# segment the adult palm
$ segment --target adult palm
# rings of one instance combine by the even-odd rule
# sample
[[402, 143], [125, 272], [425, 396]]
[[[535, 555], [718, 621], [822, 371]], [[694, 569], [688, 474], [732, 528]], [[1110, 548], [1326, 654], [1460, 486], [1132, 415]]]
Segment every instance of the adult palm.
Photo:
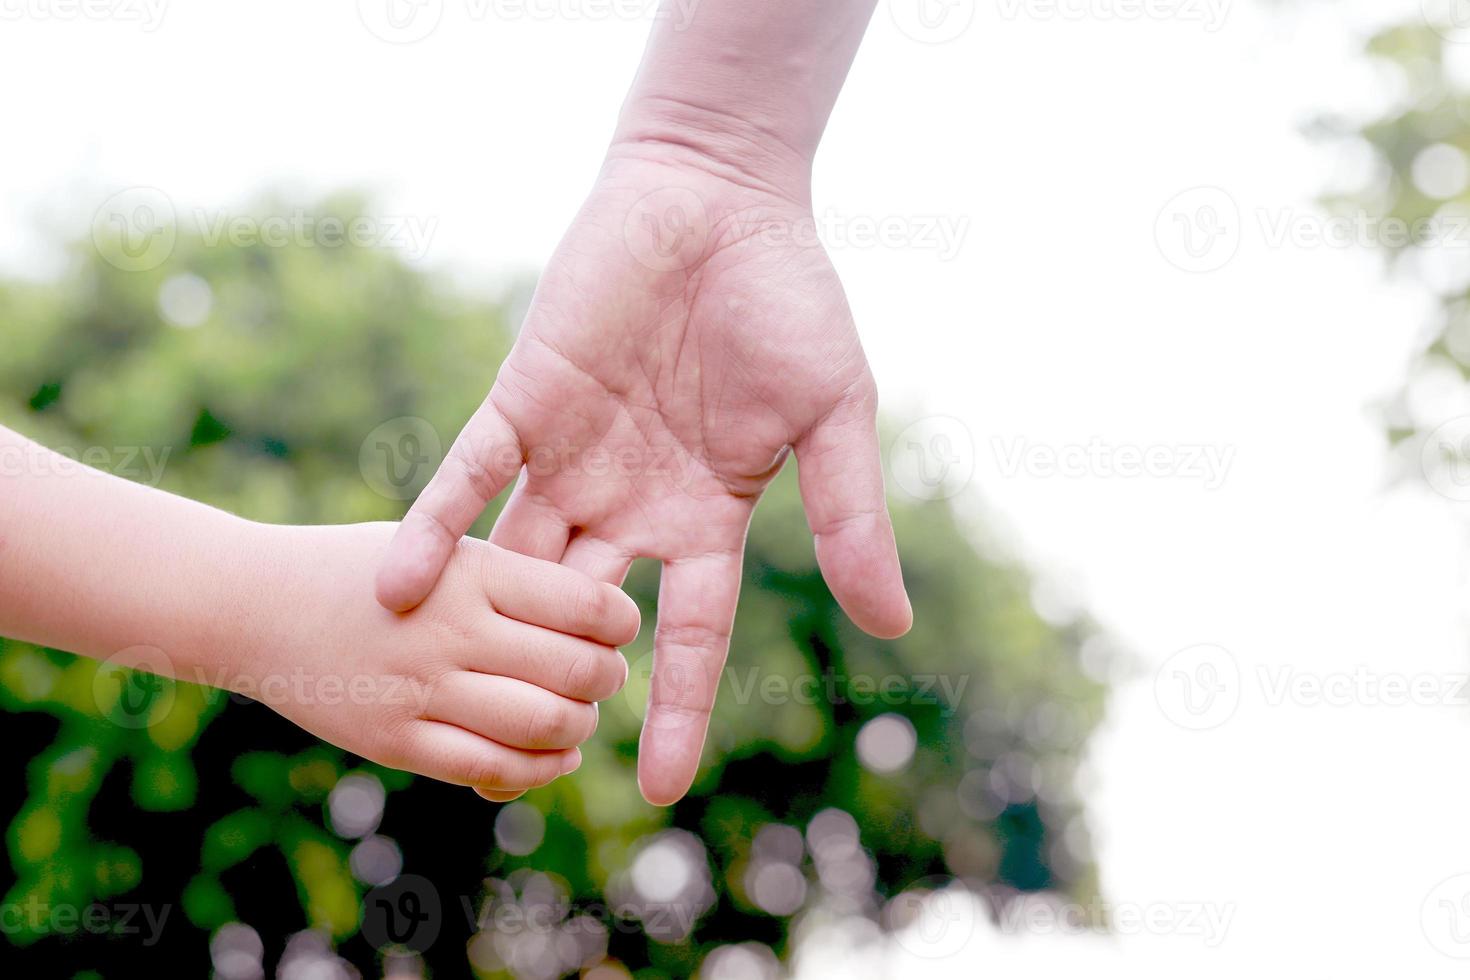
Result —
[[378, 578], [378, 599], [391, 609], [411, 608], [428, 593], [456, 543], [492, 497], [519, 474], [519, 482], [491, 535], [493, 543], [620, 583], [635, 556], [663, 561], [650, 702], [640, 743], [639, 782], [646, 799], [661, 805], [681, 798], [693, 780], [729, 641], [740, 583], [745, 537], [756, 501], [794, 448], [803, 499], [823, 576], [855, 624], [877, 636], [905, 633], [912, 621], [885, 502], [876, 424], [876, 389], [839, 280], [815, 235], [809, 207], [769, 188], [703, 167], [641, 157], [612, 160], [545, 271], [519, 337], [493, 388], [402, 525]]

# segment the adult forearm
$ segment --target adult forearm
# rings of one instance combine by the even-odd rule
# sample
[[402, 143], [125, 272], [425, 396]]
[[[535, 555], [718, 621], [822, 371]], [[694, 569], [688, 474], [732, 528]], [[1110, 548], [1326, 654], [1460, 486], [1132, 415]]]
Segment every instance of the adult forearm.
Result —
[[615, 149], [650, 143], [680, 147], [758, 180], [806, 192], [812, 159], [877, 0], [665, 0], [636, 78], [622, 112], [614, 142]]
[[178, 675], [194, 680], [230, 669], [246, 614], [238, 585], [251, 562], [250, 523], [204, 505], [93, 470], [0, 427], [0, 634], [102, 659], [139, 646], [162, 650]]

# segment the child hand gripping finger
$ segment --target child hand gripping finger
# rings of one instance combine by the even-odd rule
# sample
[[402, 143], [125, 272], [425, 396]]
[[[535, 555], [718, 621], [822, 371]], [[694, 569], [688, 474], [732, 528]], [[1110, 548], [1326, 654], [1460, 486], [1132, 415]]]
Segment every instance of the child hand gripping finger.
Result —
[[375, 762], [475, 788], [490, 799], [507, 799], [575, 769], [598, 720], [595, 702], [618, 692], [627, 676], [626, 660], [612, 647], [632, 641], [640, 626], [636, 605], [620, 590], [574, 571], [466, 538], [455, 551], [444, 579], [424, 603], [409, 613], [390, 613], [373, 600], [372, 578], [395, 528], [388, 524], [311, 527], [270, 526], [244, 520], [204, 505], [91, 470], [0, 427], [0, 493], [0, 635], [152, 670], [238, 692], [264, 702], [311, 733]]

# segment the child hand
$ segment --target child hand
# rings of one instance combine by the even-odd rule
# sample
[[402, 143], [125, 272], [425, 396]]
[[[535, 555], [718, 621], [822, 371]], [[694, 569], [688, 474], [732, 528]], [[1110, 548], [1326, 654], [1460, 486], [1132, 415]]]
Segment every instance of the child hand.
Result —
[[266, 577], [263, 604], [247, 598], [240, 604], [238, 633], [249, 638], [235, 657], [235, 676], [224, 685], [261, 701], [313, 734], [380, 764], [475, 788], [488, 799], [504, 801], [574, 770], [581, 763], [577, 746], [593, 734], [599, 717], [595, 703], [618, 692], [627, 678], [627, 663], [613, 646], [632, 642], [640, 628], [637, 606], [620, 590], [570, 569], [466, 538], [457, 548], [442, 579], [423, 604], [408, 613], [390, 613], [374, 601], [373, 577], [395, 528], [389, 523], [332, 527], [261, 527], [257, 553]]

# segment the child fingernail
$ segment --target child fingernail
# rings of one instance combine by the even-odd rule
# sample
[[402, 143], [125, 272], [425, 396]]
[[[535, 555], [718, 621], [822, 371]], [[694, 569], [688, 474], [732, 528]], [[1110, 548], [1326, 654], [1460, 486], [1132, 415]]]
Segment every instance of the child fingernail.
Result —
[[582, 756], [580, 750], [573, 748], [565, 757], [561, 769], [561, 775], [567, 775], [579, 768], [582, 762]]

